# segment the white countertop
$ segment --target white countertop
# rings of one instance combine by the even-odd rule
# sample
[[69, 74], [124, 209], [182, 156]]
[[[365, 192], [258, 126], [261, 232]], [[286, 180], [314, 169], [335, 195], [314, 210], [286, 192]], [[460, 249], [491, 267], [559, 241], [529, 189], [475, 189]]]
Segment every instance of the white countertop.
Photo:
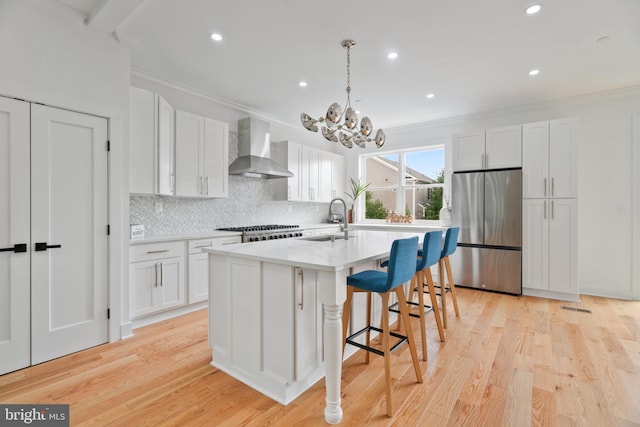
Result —
[[394, 240], [418, 235], [421, 241], [424, 233], [420, 232], [400, 232], [357, 230], [352, 230], [349, 240], [339, 239], [332, 241], [310, 241], [300, 238], [246, 243], [214, 248], [204, 248], [203, 251], [208, 253], [238, 257], [319, 270], [338, 271], [369, 261], [374, 261], [388, 256]]
[[130, 240], [130, 245], [149, 243], [171, 241], [190, 240], [212, 238], [221, 238], [233, 236], [241, 236], [240, 232], [225, 231], [213, 230], [213, 231], [198, 233], [190, 233], [170, 235], [151, 236], [138, 239]]

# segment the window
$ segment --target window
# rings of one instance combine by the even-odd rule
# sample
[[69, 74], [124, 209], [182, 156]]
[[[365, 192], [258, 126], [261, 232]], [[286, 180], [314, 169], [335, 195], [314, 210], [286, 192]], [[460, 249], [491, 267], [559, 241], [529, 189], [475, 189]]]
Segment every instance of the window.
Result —
[[399, 215], [412, 215], [414, 222], [439, 220], [439, 212], [443, 205], [443, 193], [445, 184], [444, 163], [444, 147], [439, 146], [431, 148], [378, 155], [362, 156], [363, 181], [370, 184], [366, 192], [364, 220], [373, 222], [377, 220], [385, 220], [388, 213], [392, 211]]

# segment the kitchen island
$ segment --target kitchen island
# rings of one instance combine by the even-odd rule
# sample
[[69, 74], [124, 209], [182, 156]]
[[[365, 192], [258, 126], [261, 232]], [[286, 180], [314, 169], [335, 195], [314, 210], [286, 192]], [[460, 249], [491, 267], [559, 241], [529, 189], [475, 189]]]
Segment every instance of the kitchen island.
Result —
[[352, 232], [348, 240], [344, 240], [342, 234], [335, 235], [335, 241], [328, 236], [249, 243], [204, 249], [209, 255], [209, 340], [213, 355], [212, 365], [268, 396], [286, 405], [324, 376], [326, 385], [326, 404], [324, 415], [328, 423], [335, 424], [341, 421], [340, 385], [342, 362], [342, 306], [346, 298], [346, 277], [356, 269], [376, 268], [380, 259], [388, 257], [392, 242], [397, 239], [423, 235], [423, 233], [357, 230]]

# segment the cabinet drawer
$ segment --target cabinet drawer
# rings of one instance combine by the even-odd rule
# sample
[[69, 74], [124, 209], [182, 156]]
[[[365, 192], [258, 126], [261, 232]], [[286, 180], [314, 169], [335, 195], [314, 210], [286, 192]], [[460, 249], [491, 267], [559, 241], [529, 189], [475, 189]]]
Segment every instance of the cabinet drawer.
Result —
[[163, 242], [153, 243], [134, 245], [130, 246], [130, 262], [138, 262], [173, 257], [183, 257], [185, 254], [185, 248], [184, 241], [176, 241], [172, 242]]
[[241, 243], [241, 236], [230, 236], [228, 237], [210, 238], [206, 239], [190, 240], [188, 242], [188, 248], [189, 254], [200, 253], [202, 248], [227, 245], [230, 244]]

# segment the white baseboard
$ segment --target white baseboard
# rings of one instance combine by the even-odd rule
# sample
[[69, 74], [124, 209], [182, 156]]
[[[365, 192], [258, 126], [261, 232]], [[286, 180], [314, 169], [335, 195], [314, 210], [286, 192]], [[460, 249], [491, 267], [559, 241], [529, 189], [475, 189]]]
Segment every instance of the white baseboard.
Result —
[[133, 325], [131, 321], [130, 321], [120, 325], [120, 339], [125, 339], [133, 337]]
[[132, 329], [134, 330], [141, 327], [166, 320], [186, 314], [203, 309], [208, 308], [208, 301], [202, 301], [200, 302], [184, 306], [178, 308], [157, 313], [139, 318], [132, 321]]
[[555, 292], [535, 289], [527, 288], [522, 287], [522, 295], [551, 299], [566, 301], [575, 302], [580, 302], [580, 296], [577, 294], [571, 294]]

